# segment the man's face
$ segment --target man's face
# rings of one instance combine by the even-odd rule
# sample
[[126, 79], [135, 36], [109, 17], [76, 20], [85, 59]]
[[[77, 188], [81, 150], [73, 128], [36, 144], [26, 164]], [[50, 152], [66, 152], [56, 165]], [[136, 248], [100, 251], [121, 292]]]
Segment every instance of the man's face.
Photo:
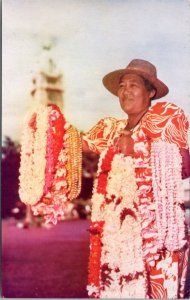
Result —
[[136, 114], [140, 113], [150, 106], [150, 99], [153, 95], [154, 91], [148, 91], [144, 84], [144, 83], [143, 79], [139, 76], [134, 74], [127, 74], [122, 77], [122, 78], [120, 82], [120, 86], [118, 91], [118, 95], [121, 107], [128, 115], [132, 114]]

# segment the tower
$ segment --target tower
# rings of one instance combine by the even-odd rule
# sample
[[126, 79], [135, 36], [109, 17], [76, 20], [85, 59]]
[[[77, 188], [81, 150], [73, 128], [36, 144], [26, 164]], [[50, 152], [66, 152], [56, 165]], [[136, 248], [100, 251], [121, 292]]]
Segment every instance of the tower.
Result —
[[42, 57], [40, 59], [40, 64], [39, 64], [37, 72], [35, 74], [32, 79], [32, 87], [31, 94], [35, 105], [39, 103], [47, 105], [51, 103], [52, 104], [56, 104], [62, 111], [63, 107], [63, 90], [62, 83], [63, 75], [58, 69], [53, 58], [52, 51], [52, 42], [50, 41], [46, 41], [43, 45]]

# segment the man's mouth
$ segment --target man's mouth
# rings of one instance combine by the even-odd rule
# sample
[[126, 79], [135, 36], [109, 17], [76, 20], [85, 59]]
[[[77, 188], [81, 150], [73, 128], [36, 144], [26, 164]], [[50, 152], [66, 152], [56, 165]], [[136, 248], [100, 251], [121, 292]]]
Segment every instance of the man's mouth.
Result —
[[128, 101], [126, 102], [130, 102], [134, 101], [133, 97], [129, 96], [125, 96], [123, 100], [124, 102]]

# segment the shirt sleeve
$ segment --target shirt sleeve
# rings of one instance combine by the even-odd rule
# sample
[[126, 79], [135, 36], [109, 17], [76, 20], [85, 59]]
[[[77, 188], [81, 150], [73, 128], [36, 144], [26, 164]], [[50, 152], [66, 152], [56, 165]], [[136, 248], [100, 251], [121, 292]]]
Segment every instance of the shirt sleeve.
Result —
[[164, 141], [167, 141], [171, 143], [175, 143], [180, 148], [188, 149], [188, 132], [189, 124], [187, 118], [184, 113], [183, 110], [176, 105], [172, 103], [164, 102], [157, 102], [154, 106], [150, 108], [144, 123], [144, 131], [151, 139], [156, 140], [160, 139]]
[[143, 125], [143, 129], [146, 135], [150, 137], [153, 141], [160, 140], [167, 141], [167, 142], [176, 144], [179, 148], [182, 159], [182, 179], [190, 177], [190, 157], [188, 145], [188, 135], [189, 123], [185, 115], [183, 110], [176, 105], [171, 103], [165, 102], [157, 102], [154, 106], [150, 108], [144, 123]]
[[92, 151], [98, 154], [100, 154], [104, 149], [108, 147], [109, 144], [113, 139], [116, 133], [121, 126], [122, 129], [123, 123], [123, 122], [117, 120], [117, 119], [111, 117], [107, 117], [103, 119], [102, 119], [90, 130], [82, 135], [83, 142], [86, 143], [90, 151]]

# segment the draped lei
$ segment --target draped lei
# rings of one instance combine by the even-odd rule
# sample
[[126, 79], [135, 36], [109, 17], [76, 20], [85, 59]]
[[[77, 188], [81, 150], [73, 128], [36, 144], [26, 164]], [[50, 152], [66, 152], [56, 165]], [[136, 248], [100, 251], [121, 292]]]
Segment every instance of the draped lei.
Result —
[[[175, 251], [183, 248], [187, 242], [185, 235], [184, 214], [181, 193], [181, 157], [179, 151], [179, 147], [187, 147], [187, 135], [188, 123], [181, 109], [173, 104], [160, 102], [150, 108], [138, 129], [133, 133], [135, 158], [126, 157], [114, 150], [112, 146], [112, 140], [125, 125], [124, 121], [120, 122], [107, 118], [106, 123], [102, 121], [87, 134], [84, 138], [91, 148], [102, 151], [100, 157], [97, 179], [94, 188], [92, 200], [92, 221], [90, 229], [91, 235], [91, 247], [89, 263], [89, 283], [87, 288], [90, 297], [113, 298], [149, 298], [149, 289], [147, 277], [147, 270], [155, 265], [164, 250]], [[107, 125], [111, 125], [111, 129], [110, 133]]]

